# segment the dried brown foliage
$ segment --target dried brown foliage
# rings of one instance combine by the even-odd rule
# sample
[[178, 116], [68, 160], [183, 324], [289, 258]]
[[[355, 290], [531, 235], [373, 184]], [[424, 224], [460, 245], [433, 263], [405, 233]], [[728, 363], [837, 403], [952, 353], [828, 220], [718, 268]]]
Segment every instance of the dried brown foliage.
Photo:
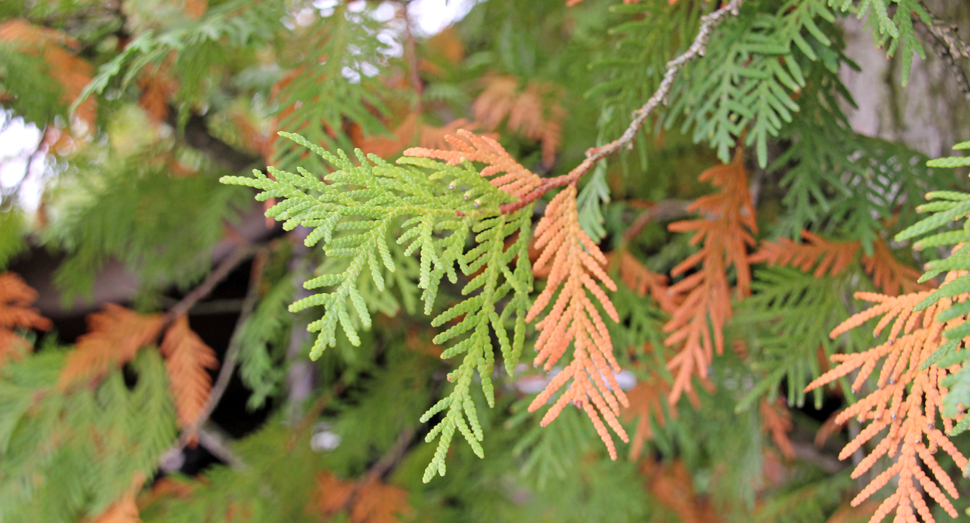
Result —
[[47, 330], [52, 327], [52, 323], [47, 319], [41, 316], [38, 310], [30, 307], [37, 300], [37, 292], [26, 284], [20, 276], [12, 272], [0, 273], [0, 367], [12, 358], [17, 359], [23, 357], [32, 348], [29, 342], [14, 331], [30, 329]]
[[894, 296], [900, 293], [910, 293], [930, 289], [930, 285], [918, 283], [918, 279], [921, 275], [918, 270], [902, 263], [893, 255], [886, 243], [880, 240], [873, 243], [873, 256], [863, 256], [862, 260], [863, 266], [868, 274], [872, 277], [874, 284], [886, 294]]
[[424, 149], [451, 150], [452, 146], [447, 140], [448, 136], [456, 135], [461, 129], [475, 129], [478, 125], [465, 119], [457, 119], [443, 126], [435, 126], [420, 121], [419, 113], [411, 112], [391, 132], [390, 136], [363, 137], [358, 128], [354, 128], [351, 137], [355, 144], [366, 154], [373, 154], [385, 158], [393, 157], [408, 147], [415, 144]]
[[[797, 243], [789, 239], [784, 238], [774, 242], [763, 242], [758, 252], [750, 257], [750, 263], [767, 263], [771, 265], [791, 266], [805, 272], [812, 272], [815, 277], [836, 276], [842, 273], [852, 265], [861, 249], [861, 243], [857, 241], [845, 242], [830, 242], [808, 231], [801, 231], [806, 243]], [[865, 272], [871, 276], [874, 284], [886, 294], [897, 295], [901, 292], [915, 292], [928, 289], [929, 285], [917, 283], [920, 274], [918, 270], [901, 262], [894, 256], [886, 243], [881, 240], [875, 240], [872, 245], [873, 251], [872, 255], [863, 255], [861, 261]]]
[[762, 400], [760, 407], [760, 412], [762, 423], [762, 432], [770, 435], [775, 445], [787, 459], [795, 459], [795, 453], [794, 447], [788, 436], [793, 427], [790, 413], [785, 402], [782, 398], [778, 398], [774, 403], [770, 402], [766, 399]]
[[855, 259], [860, 247], [860, 243], [856, 241], [848, 242], [829, 242], [817, 235], [803, 229], [801, 236], [808, 243], [797, 243], [787, 238], [783, 238], [774, 242], [762, 242], [759, 251], [750, 257], [751, 263], [766, 263], [770, 265], [792, 266], [806, 273], [812, 271], [815, 278], [820, 278], [826, 275], [835, 276], [840, 274], [850, 266]]
[[[853, 506], [859, 505], [895, 478], [895, 492], [879, 505], [869, 522], [877, 523], [895, 509], [895, 523], [916, 523], [920, 518], [927, 523], [935, 521], [923, 497], [925, 492], [955, 519], [958, 514], [944, 492], [954, 499], [960, 497], [955, 486], [933, 455], [942, 448], [961, 469], [967, 466], [967, 460], [936, 425], [943, 397], [947, 392], [939, 382], [953, 370], [930, 365], [924, 371], [920, 367], [942, 342], [942, 331], [961, 319], [941, 323], [935, 320], [936, 314], [951, 307], [952, 299], [944, 298], [923, 311], [913, 312], [914, 306], [928, 296], [930, 290], [894, 297], [873, 293], [857, 293], [855, 298], [874, 303], [873, 307], [849, 318], [830, 333], [834, 338], [872, 319], [880, 318], [872, 334], [878, 336], [886, 327], [890, 327], [888, 341], [861, 353], [833, 355], [831, 359], [840, 364], [808, 385], [806, 392], [857, 371], [852, 387], [858, 393], [881, 362], [881, 368], [873, 390], [838, 415], [836, 422], [843, 423], [854, 417], [866, 426], [842, 451], [838, 458], [845, 459], [884, 432], [888, 431], [852, 472], [855, 479], [873, 468], [882, 457], [892, 459], [890, 466], [878, 475], [852, 501]], [[942, 423], [947, 432], [952, 429], [954, 419], [942, 417]], [[955, 296], [955, 301], [966, 301], [970, 294]], [[929, 470], [935, 479], [931, 479], [923, 470]], [[958, 275], [950, 273], [947, 278], [952, 279]]]
[[313, 496], [313, 501], [315, 509], [322, 515], [329, 516], [346, 508], [354, 492], [354, 482], [341, 480], [331, 472], [325, 472], [317, 475], [316, 482], [316, 489]]
[[517, 77], [496, 75], [488, 77], [484, 80], [485, 88], [472, 105], [472, 113], [475, 120], [488, 130], [495, 130], [505, 121], [509, 130], [530, 140], [541, 142], [543, 157], [542, 163], [547, 168], [552, 166], [561, 140], [562, 122], [567, 114], [558, 101], [557, 89], [550, 84], [533, 80], [528, 82], [521, 90]]
[[[640, 457], [645, 443], [653, 438], [653, 429], [650, 422], [652, 416], [660, 427], [666, 426], [665, 406], [666, 398], [670, 391], [669, 383], [661, 376], [655, 374], [648, 379], [639, 380], [634, 388], [627, 393], [629, 406], [621, 411], [625, 420], [637, 419], [635, 430], [631, 439], [630, 450], [630, 458], [634, 460]], [[677, 413], [676, 409], [671, 409], [670, 416], [676, 419]]]
[[616, 285], [603, 270], [607, 259], [579, 226], [576, 202], [576, 186], [569, 185], [552, 199], [536, 229], [536, 246], [542, 252], [534, 267], [540, 272], [547, 264], [551, 265], [546, 287], [535, 301], [526, 318], [530, 322], [545, 310], [558, 290], [559, 295], [551, 310], [535, 325], [540, 334], [534, 346], [539, 353], [533, 362], [549, 371], [562, 357], [569, 346], [573, 346], [573, 359], [530, 404], [529, 410], [534, 411], [546, 404], [553, 394], [571, 380], [567, 389], [544, 416], [540, 424], [544, 425], [554, 420], [565, 406], [572, 403], [586, 412], [614, 460], [618, 457], [613, 441], [602, 421], [600, 415], [623, 441], [628, 441], [628, 436], [618, 420], [620, 405], [627, 406], [628, 400], [616, 381], [615, 374], [620, 368], [613, 355], [612, 341], [591, 294], [613, 321], [619, 321], [617, 311], [599, 284], [616, 291]]
[[350, 518], [353, 523], [396, 523], [400, 521], [399, 515], [407, 513], [410, 508], [407, 502], [408, 498], [408, 492], [400, 488], [386, 484], [377, 479], [369, 479], [359, 486], [350, 511]]
[[166, 332], [160, 348], [161, 353], [166, 359], [166, 368], [179, 422], [182, 427], [192, 428], [205, 408], [212, 386], [212, 381], [206, 369], [215, 369], [218, 365], [218, 361], [213, 350], [209, 347], [191, 330], [187, 317], [183, 315], [176, 319]]
[[352, 523], [398, 523], [401, 515], [410, 513], [411, 509], [408, 503], [408, 492], [402, 489], [385, 483], [379, 479], [366, 477], [360, 481], [342, 480], [330, 472], [317, 474], [317, 480], [312, 502], [314, 508], [319, 514], [328, 517], [344, 510], [349, 510], [349, 518]]
[[106, 304], [101, 312], [93, 313], [88, 316], [88, 332], [79, 338], [74, 349], [68, 356], [64, 367], [59, 378], [58, 386], [64, 389], [80, 381], [99, 377], [131, 360], [139, 349], [154, 342], [164, 324], [164, 316], [159, 314], [143, 315], [114, 304]]
[[138, 86], [141, 90], [141, 95], [139, 99], [139, 105], [146, 111], [153, 122], [157, 123], [164, 122], [169, 113], [169, 99], [176, 92], [177, 84], [168, 72], [167, 62], [160, 66], [149, 64], [143, 70], [137, 81]]
[[672, 512], [683, 523], [719, 523], [723, 521], [709, 501], [698, 496], [694, 488], [692, 475], [683, 463], [679, 460], [669, 464], [662, 464], [652, 460], [644, 460], [640, 467], [641, 473], [646, 479], [648, 489], [663, 507]]
[[652, 272], [627, 250], [623, 250], [606, 254], [609, 266], [616, 266], [621, 280], [632, 290], [640, 296], [644, 296], [648, 294], [655, 299], [662, 311], [672, 314], [676, 307], [673, 296], [669, 289], [669, 278], [665, 275]]
[[670, 403], [675, 403], [683, 392], [693, 390], [691, 381], [695, 375], [705, 379], [715, 351], [720, 355], [723, 350], [723, 327], [732, 314], [730, 291], [731, 286], [727, 274], [727, 268], [733, 264], [736, 274], [736, 293], [739, 299], [749, 295], [751, 278], [747, 247], [755, 244], [751, 233], [756, 231], [755, 215], [748, 187], [748, 181], [741, 154], [731, 163], [710, 168], [699, 176], [700, 181], [710, 181], [720, 192], [699, 198], [689, 206], [687, 210], [701, 213], [703, 218], [676, 222], [668, 225], [671, 232], [695, 231], [690, 244], [701, 244], [701, 249], [671, 270], [674, 276], [696, 270], [669, 288], [679, 304], [664, 328], [669, 335], [665, 342], [666, 346], [681, 346], [679, 353], [672, 358], [668, 366], [675, 374], [675, 381], [670, 394]]
[[484, 163], [488, 166], [481, 171], [481, 176], [488, 178], [503, 174], [491, 180], [492, 185], [513, 196], [520, 198], [540, 185], [542, 179], [521, 165], [511, 156], [504, 149], [498, 142], [486, 136], [476, 135], [464, 129], [459, 129], [456, 136], [449, 135], [444, 138], [455, 150], [430, 149], [419, 147], [405, 150], [404, 155], [414, 157], [423, 157], [444, 160], [453, 165], [466, 160]]

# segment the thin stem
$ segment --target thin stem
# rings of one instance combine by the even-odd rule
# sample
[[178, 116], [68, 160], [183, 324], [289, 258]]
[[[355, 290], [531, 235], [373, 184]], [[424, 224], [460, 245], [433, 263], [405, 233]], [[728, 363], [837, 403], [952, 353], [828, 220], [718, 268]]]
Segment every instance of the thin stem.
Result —
[[667, 62], [664, 76], [658, 88], [643, 106], [634, 111], [631, 123], [619, 138], [600, 147], [592, 147], [586, 151], [586, 159], [567, 174], [545, 180], [540, 186], [523, 196], [519, 201], [500, 206], [501, 213], [511, 213], [523, 208], [543, 195], [550, 190], [572, 184], [574, 185], [600, 161], [624, 148], [629, 147], [650, 114], [658, 107], [666, 103], [667, 97], [680, 70], [688, 63], [705, 54], [707, 45], [714, 28], [730, 16], [737, 16], [744, 0], [732, 0], [727, 4], [703, 17], [698, 33], [689, 48], [682, 54]]
[[210, 294], [218, 284], [224, 280], [234, 269], [260, 248], [254, 245], [245, 245], [236, 249], [219, 264], [206, 278], [203, 282], [186, 295], [166, 313], [166, 324], [171, 322], [180, 316], [187, 314], [195, 305]]

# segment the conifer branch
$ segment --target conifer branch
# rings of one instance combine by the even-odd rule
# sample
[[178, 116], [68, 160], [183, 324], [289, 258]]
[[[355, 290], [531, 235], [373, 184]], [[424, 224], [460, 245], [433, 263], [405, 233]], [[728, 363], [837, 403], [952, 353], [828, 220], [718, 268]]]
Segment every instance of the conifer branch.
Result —
[[600, 161], [624, 148], [629, 147], [649, 116], [658, 107], [666, 103], [667, 97], [680, 70], [687, 64], [705, 54], [708, 42], [714, 28], [730, 16], [737, 16], [744, 0], [732, 0], [715, 11], [702, 17], [702, 21], [694, 40], [687, 50], [667, 63], [663, 79], [657, 89], [644, 105], [635, 111], [631, 123], [619, 138], [602, 146], [588, 149], [584, 160], [567, 174], [553, 178], [544, 179], [538, 187], [520, 197], [518, 201], [500, 206], [501, 213], [510, 213], [520, 209], [541, 197], [551, 190], [571, 184], [574, 185]]
[[727, 274], [728, 267], [733, 265], [736, 273], [735, 287], [738, 298], [742, 299], [750, 294], [751, 275], [747, 248], [756, 244], [752, 234], [757, 228], [741, 151], [731, 163], [710, 168], [699, 176], [700, 181], [709, 181], [720, 189], [718, 193], [701, 197], [689, 206], [689, 210], [701, 212], [706, 218], [672, 223], [667, 228], [673, 232], [696, 231], [690, 242], [696, 244], [703, 242], [701, 249], [683, 261], [671, 271], [674, 277], [701, 265], [697, 271], [688, 275], [668, 289], [680, 303], [663, 329], [668, 335], [664, 345], [682, 347], [668, 363], [668, 367], [675, 372], [675, 381], [669, 397], [671, 404], [676, 403], [683, 392], [692, 390], [691, 381], [695, 375], [706, 379], [714, 353], [721, 354], [723, 350], [723, 328], [732, 315], [731, 288]]
[[[808, 385], [806, 391], [828, 384], [857, 371], [852, 387], [856, 393], [882, 362], [875, 390], [843, 411], [835, 420], [840, 424], [853, 418], [868, 425], [840, 452], [839, 459], [843, 461], [887, 428], [889, 432], [876, 444], [870, 454], [858, 464], [852, 474], [854, 479], [869, 471], [884, 455], [895, 459], [888, 469], [877, 475], [852, 501], [853, 506], [859, 505], [896, 477], [896, 490], [878, 508], [869, 523], [877, 523], [895, 509], [897, 522], [917, 523], [917, 515], [926, 523], [935, 522], [923, 498], [924, 491], [952, 517], [957, 518], [957, 512], [944, 493], [955, 499], [959, 498], [956, 487], [933, 455], [940, 449], [947, 453], [959, 467], [966, 468], [968, 461], [947, 438], [947, 432], [953, 431], [955, 419], [944, 415], [942, 401], [948, 390], [941, 383], [960, 366], [939, 367], [929, 359], [942, 344], [942, 330], [963, 322], [962, 318], [937, 321], [937, 315], [957, 302], [964, 303], [970, 296], [965, 294], [942, 299], [925, 309], [914, 312], [914, 307], [929, 296], [931, 290], [894, 297], [872, 293], [856, 293], [856, 298], [875, 303], [871, 308], [852, 316], [831, 332], [830, 337], [834, 338], [875, 318], [880, 318], [872, 334], [878, 336], [886, 327], [890, 328], [887, 341], [864, 352], [831, 356], [839, 365]], [[945, 433], [935, 427], [938, 414], [942, 417]], [[924, 466], [932, 472], [935, 481], [924, 473]], [[948, 281], [958, 276], [950, 273]]]
[[[862, 245], [860, 241], [839, 242], [829, 241], [809, 231], [803, 230], [802, 236], [806, 243], [798, 243], [786, 238], [773, 242], [763, 242], [759, 251], [749, 257], [750, 263], [766, 263], [772, 266], [790, 266], [806, 273], [811, 272], [815, 278], [841, 275], [855, 262]], [[885, 294], [894, 296], [902, 292], [915, 292], [928, 289], [928, 285], [919, 282], [919, 272], [914, 268], [904, 264], [894, 256], [885, 241], [878, 239], [873, 242], [873, 254], [860, 257], [863, 268], [872, 278], [874, 285]]]
[[859, 241], [845, 242], [830, 242], [819, 236], [804, 229], [801, 234], [806, 243], [797, 243], [787, 238], [782, 238], [775, 242], [767, 241], [762, 243], [759, 251], [749, 257], [750, 263], [766, 263], [772, 266], [778, 265], [795, 267], [803, 272], [813, 272], [814, 278], [820, 278], [826, 275], [833, 276], [840, 274], [848, 268], [856, 258], [861, 245]]
[[616, 448], [600, 416], [625, 443], [630, 440], [617, 418], [621, 405], [628, 406], [629, 401], [614, 377], [620, 368], [614, 356], [610, 335], [595, 305], [587, 293], [591, 293], [614, 322], [619, 322], [617, 311], [599, 284], [615, 291], [616, 285], [605, 272], [606, 257], [579, 226], [575, 185], [569, 185], [550, 202], [536, 229], [536, 247], [543, 250], [535, 265], [535, 270], [541, 270], [547, 264], [552, 265], [546, 287], [533, 303], [525, 321], [532, 321], [547, 308], [558, 290], [558, 297], [549, 312], [536, 326], [540, 333], [535, 345], [538, 354], [534, 361], [535, 366], [543, 365], [548, 372], [560, 360], [569, 346], [573, 345], [573, 359], [530, 404], [529, 411], [533, 412], [546, 404], [558, 390], [572, 380], [566, 390], [546, 413], [540, 424], [544, 426], [554, 420], [566, 405], [573, 403], [589, 416], [613, 460], [617, 459]]

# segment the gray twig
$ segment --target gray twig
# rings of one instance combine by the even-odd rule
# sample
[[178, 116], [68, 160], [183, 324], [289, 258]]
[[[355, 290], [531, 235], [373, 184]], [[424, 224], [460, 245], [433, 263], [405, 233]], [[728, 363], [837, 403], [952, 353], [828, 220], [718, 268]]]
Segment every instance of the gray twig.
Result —
[[598, 162], [630, 145], [650, 114], [658, 107], [665, 104], [674, 81], [681, 70], [688, 63], [705, 54], [713, 29], [728, 17], [737, 16], [744, 0], [732, 0], [727, 4], [707, 15], [703, 16], [701, 25], [693, 42], [685, 52], [668, 62], [663, 78], [658, 88], [642, 107], [634, 111], [631, 123], [619, 138], [600, 147], [593, 147], [587, 150], [585, 160], [567, 174], [546, 180], [537, 188], [523, 196], [519, 201], [499, 206], [502, 213], [510, 213], [519, 210], [551, 190], [555, 188], [577, 183], [579, 179], [593, 168]]

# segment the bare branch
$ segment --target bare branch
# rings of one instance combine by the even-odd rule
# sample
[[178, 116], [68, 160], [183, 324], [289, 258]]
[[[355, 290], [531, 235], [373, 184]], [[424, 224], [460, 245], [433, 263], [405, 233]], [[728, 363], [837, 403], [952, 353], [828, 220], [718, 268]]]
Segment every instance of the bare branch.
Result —
[[223, 260], [209, 275], [204, 281], [190, 292], [166, 313], [166, 323], [170, 323], [180, 316], [186, 314], [200, 301], [209, 295], [219, 283], [225, 279], [236, 267], [257, 251], [258, 247], [252, 245], [240, 246]]

